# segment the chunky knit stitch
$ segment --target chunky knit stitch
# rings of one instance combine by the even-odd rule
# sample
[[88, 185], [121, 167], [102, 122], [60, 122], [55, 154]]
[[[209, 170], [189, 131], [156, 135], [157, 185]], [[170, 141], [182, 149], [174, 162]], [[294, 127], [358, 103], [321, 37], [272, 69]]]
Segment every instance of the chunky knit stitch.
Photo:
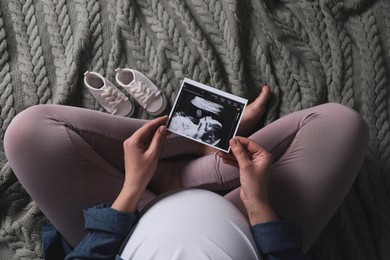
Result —
[[[16, 114], [33, 105], [51, 103], [77, 106], [104, 111], [82, 84], [83, 73], [87, 70], [99, 72], [114, 83], [116, 67], [128, 67], [141, 71], [160, 87], [172, 105], [180, 85], [180, 80], [187, 77], [252, 100], [257, 96], [262, 86], [266, 84], [272, 89], [273, 97], [269, 104], [264, 124], [268, 124], [286, 114], [305, 108], [328, 102], [337, 102], [352, 108], [361, 114], [369, 126], [370, 145], [366, 160], [356, 181], [345, 201], [317, 240], [310, 253], [316, 259], [390, 259], [390, 134], [389, 124], [390, 20], [390, 4], [388, 0], [293, 0], [274, 1], [258, 0], [117, 0], [109, 1], [87, 0], [2, 0], [0, 4], [0, 135], [2, 144], [5, 130]], [[40, 228], [45, 218], [18, 182], [8, 164], [1, 144], [0, 153], [0, 259], [33, 259], [42, 257]], [[143, 118], [151, 117], [137, 105], [134, 117]]]

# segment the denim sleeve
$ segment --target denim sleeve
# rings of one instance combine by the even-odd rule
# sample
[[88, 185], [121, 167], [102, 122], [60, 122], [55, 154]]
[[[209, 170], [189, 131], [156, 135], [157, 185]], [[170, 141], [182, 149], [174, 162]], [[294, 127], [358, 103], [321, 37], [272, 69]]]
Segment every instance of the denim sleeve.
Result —
[[131, 230], [138, 220], [138, 215], [121, 212], [111, 208], [109, 204], [102, 204], [95, 207], [86, 209], [84, 211], [85, 227], [89, 232], [73, 251], [67, 255], [65, 259], [115, 259], [118, 252], [123, 241]]
[[309, 259], [302, 251], [302, 241], [301, 230], [295, 225], [287, 221], [279, 220], [255, 225], [252, 228], [252, 232], [254, 236], [258, 249], [265, 259], [272, 260], [290, 259], [292, 260]]

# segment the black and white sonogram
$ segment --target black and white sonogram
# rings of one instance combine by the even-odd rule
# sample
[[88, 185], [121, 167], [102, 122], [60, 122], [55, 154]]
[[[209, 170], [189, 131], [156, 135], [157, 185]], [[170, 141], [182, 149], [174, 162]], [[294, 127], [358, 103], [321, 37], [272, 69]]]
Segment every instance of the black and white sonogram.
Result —
[[185, 78], [183, 82], [168, 120], [167, 127], [170, 131], [226, 152], [230, 150], [229, 141], [235, 135], [244, 110], [247, 103], [247, 100], [189, 79]]

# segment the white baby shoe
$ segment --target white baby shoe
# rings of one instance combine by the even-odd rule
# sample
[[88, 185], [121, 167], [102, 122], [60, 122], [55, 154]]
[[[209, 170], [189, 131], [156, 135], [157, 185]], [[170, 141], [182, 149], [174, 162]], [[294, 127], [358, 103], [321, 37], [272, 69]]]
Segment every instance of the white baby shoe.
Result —
[[147, 113], [153, 116], [157, 116], [161, 114], [165, 109], [167, 105], [167, 101], [165, 97], [159, 88], [148, 78], [140, 72], [132, 69], [125, 68], [121, 69], [119, 67], [116, 71], [116, 82], [121, 86], [145, 109]]
[[84, 83], [92, 95], [103, 108], [110, 113], [114, 115], [123, 116], [131, 116], [134, 111], [134, 106], [125, 94], [120, 91], [116, 86], [107, 79], [100, 75], [99, 73], [86, 71], [84, 74]]

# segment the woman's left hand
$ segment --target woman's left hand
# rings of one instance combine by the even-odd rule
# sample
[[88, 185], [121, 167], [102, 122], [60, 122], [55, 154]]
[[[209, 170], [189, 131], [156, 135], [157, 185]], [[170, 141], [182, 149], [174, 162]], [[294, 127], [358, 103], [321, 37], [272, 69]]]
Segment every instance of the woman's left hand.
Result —
[[240, 172], [240, 181], [241, 185], [240, 196], [246, 208], [250, 222], [253, 225], [270, 221], [275, 220], [277, 217], [269, 202], [268, 193], [268, 187], [270, 170], [273, 160], [271, 154], [255, 142], [252, 140], [244, 137], [236, 136], [230, 142], [232, 154], [218, 153], [225, 163], [238, 168]]
[[121, 192], [112, 206], [114, 208], [121, 211], [133, 212], [135, 211], [140, 197], [143, 192], [150, 181], [156, 169], [162, 144], [166, 136], [166, 128], [164, 125], [167, 120], [168, 116], [164, 116], [155, 119], [145, 124], [139, 129], [129, 138], [123, 144], [124, 149], [125, 171], [125, 181]]

